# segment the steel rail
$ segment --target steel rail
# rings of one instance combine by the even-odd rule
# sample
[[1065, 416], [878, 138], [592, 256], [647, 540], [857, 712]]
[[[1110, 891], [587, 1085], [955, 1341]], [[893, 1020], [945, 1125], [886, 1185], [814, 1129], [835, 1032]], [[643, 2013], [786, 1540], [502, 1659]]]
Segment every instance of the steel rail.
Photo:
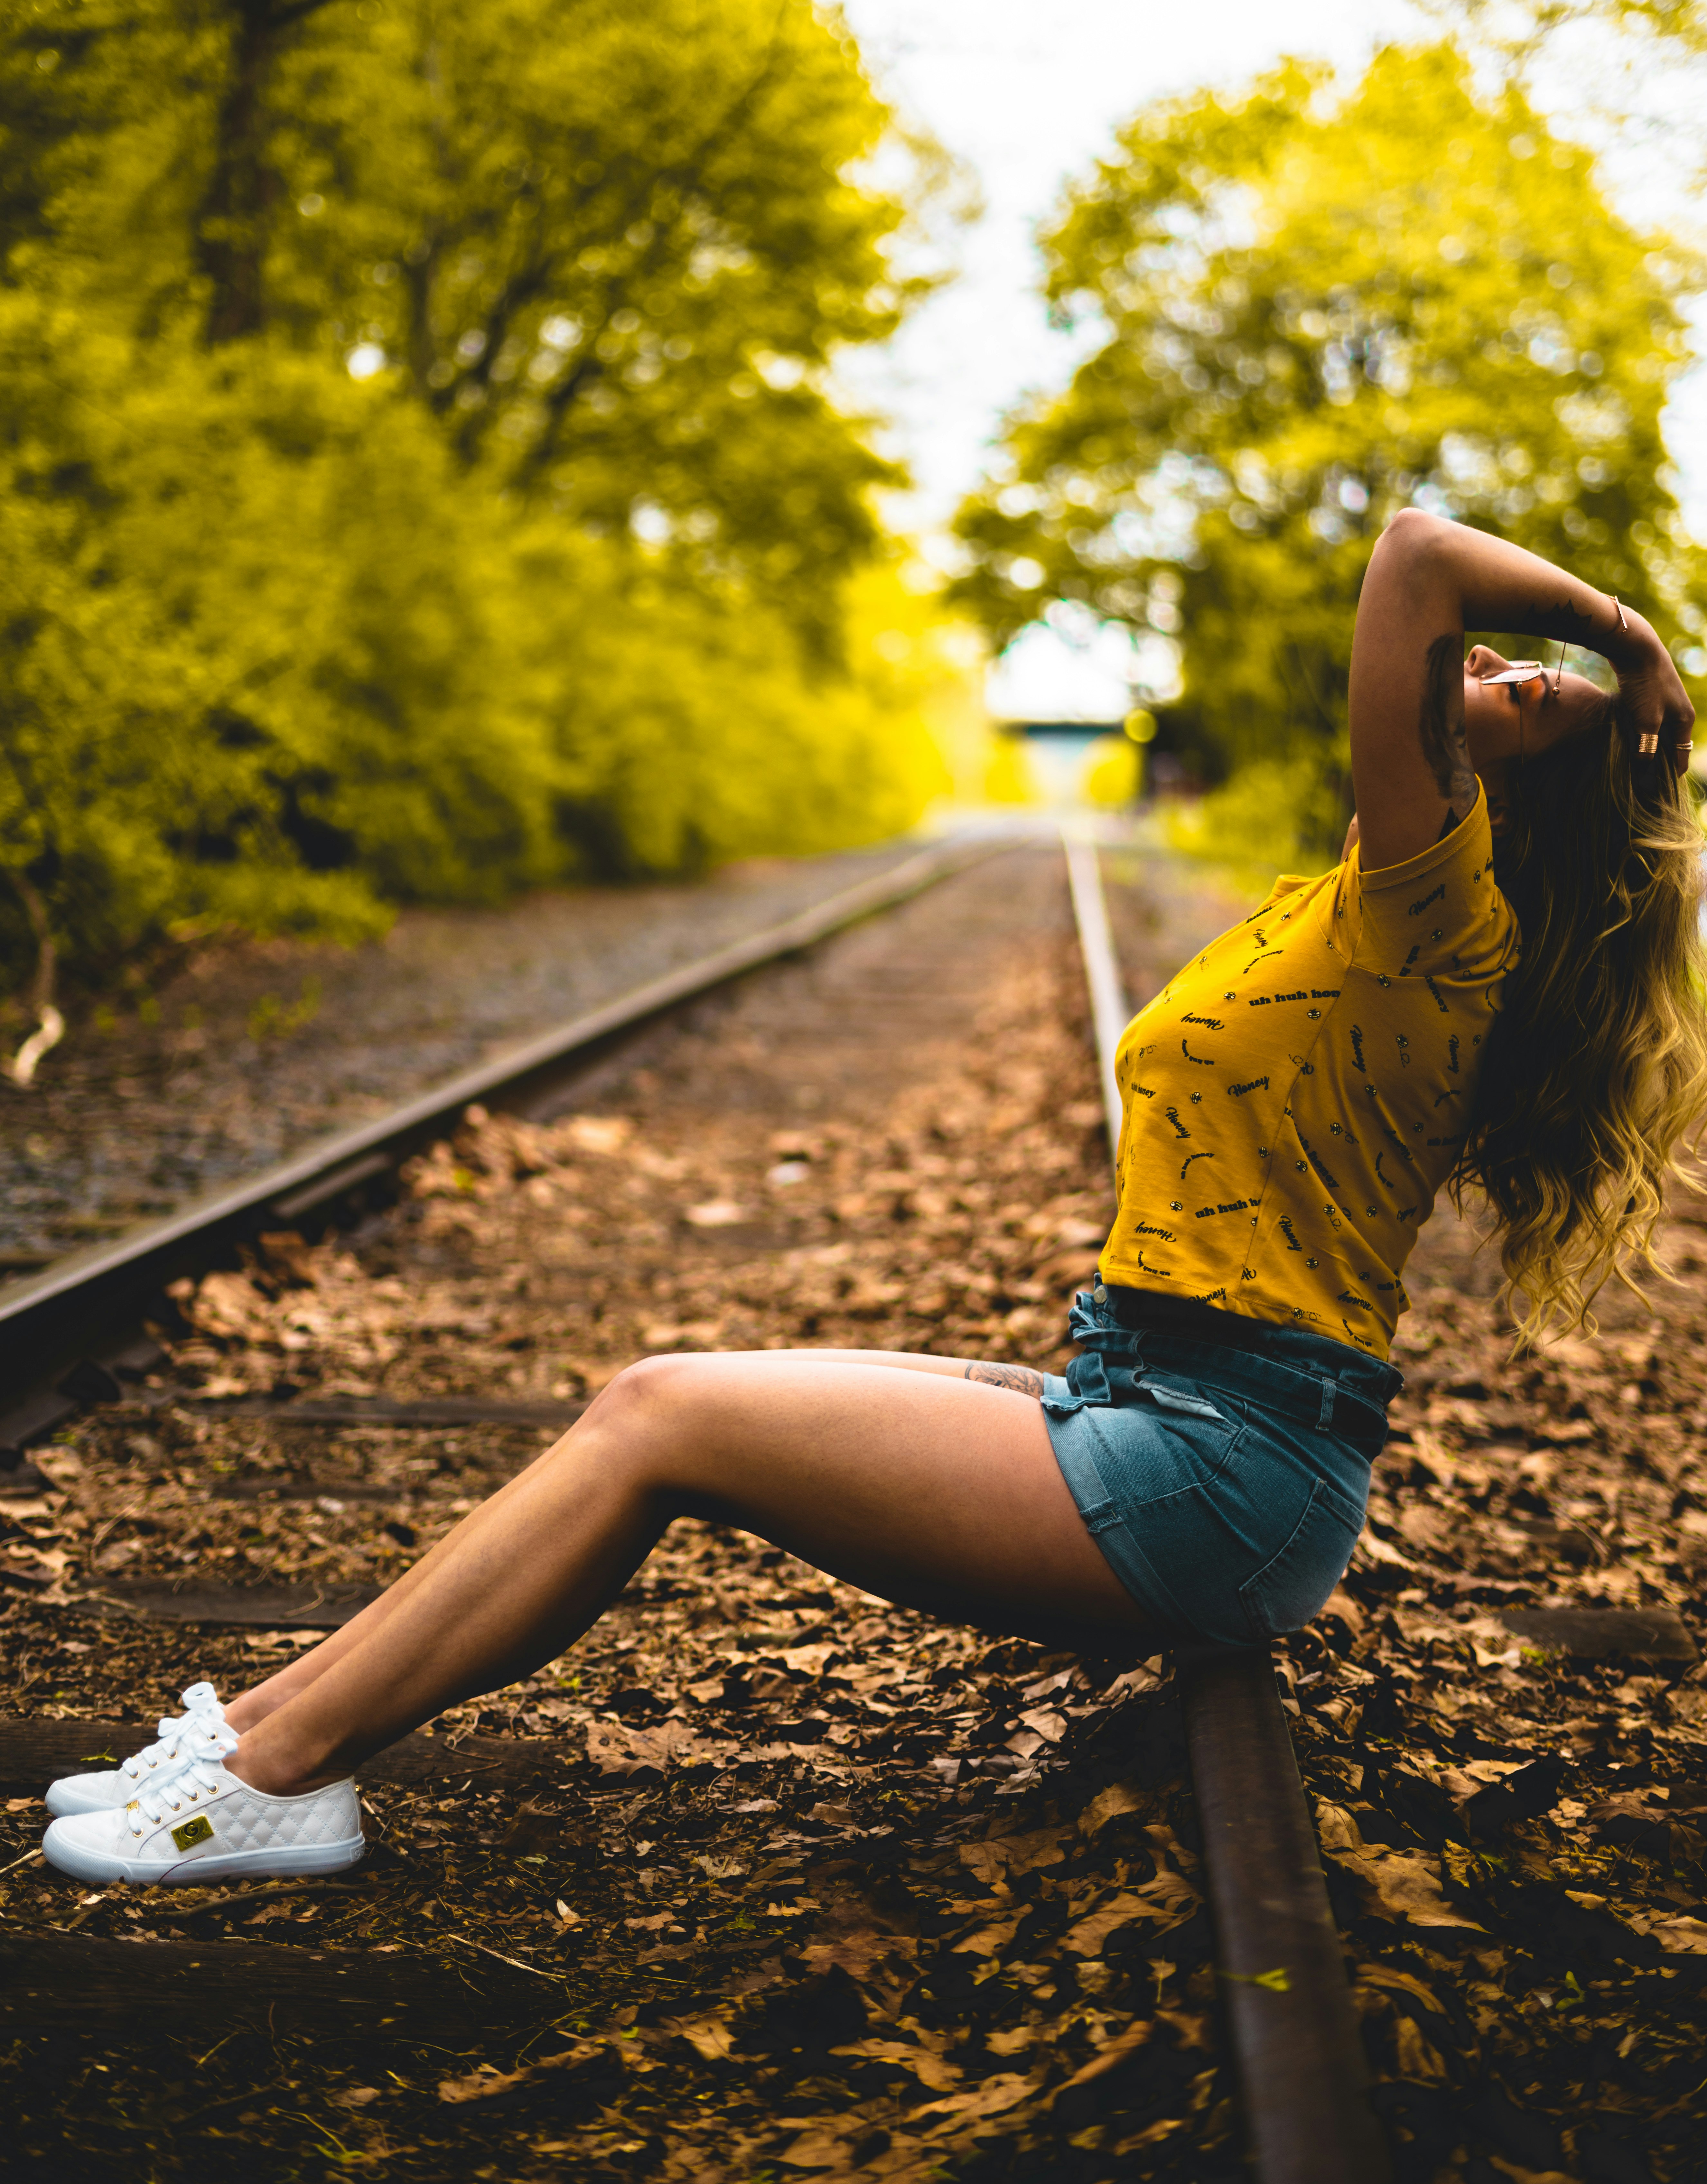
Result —
[[[1178, 1675], [1194, 1792], [1199, 1813], [1226, 2018], [1238, 2073], [1253, 2170], [1259, 2184], [1390, 2184], [1392, 2171], [1384, 2138], [1368, 2098], [1369, 2074], [1314, 1832], [1268, 1647], [1233, 1652], [1186, 1646], [1177, 1650]], [[1111, 1156], [1118, 1150], [1121, 1117], [1113, 1050], [1128, 1017], [1093, 842], [1063, 833], [1107, 1116]]]
[[359, 1189], [443, 1133], [471, 1102], [534, 1107], [622, 1041], [684, 1003], [706, 995], [759, 967], [806, 949], [867, 916], [894, 907], [1014, 840], [1012, 835], [980, 832], [936, 844], [823, 902], [630, 991], [593, 1011], [508, 1048], [382, 1116], [315, 1140], [289, 1158], [0, 1287], [0, 1409], [28, 1423], [21, 1430], [36, 1439], [79, 1406], [53, 1391], [57, 1377], [134, 1329], [137, 1314], [168, 1281], [186, 1272], [203, 1272], [239, 1242]]
[[1115, 1065], [1116, 1049], [1130, 1013], [1118, 968], [1102, 883], [1097, 850], [1092, 840], [1063, 830], [1071, 896], [1088, 987], [1101, 1089], [1112, 1158], [1117, 1158], [1123, 1121], [1123, 1104]]

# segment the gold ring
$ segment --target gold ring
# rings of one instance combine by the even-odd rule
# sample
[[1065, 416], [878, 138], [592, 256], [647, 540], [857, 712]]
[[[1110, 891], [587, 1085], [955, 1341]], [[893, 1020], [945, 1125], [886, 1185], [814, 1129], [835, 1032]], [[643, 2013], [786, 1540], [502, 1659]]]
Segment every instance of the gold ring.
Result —
[[1659, 738], [1656, 733], [1644, 733], [1639, 738], [1637, 748], [1638, 755], [1648, 756], [1655, 755], [1659, 748]]

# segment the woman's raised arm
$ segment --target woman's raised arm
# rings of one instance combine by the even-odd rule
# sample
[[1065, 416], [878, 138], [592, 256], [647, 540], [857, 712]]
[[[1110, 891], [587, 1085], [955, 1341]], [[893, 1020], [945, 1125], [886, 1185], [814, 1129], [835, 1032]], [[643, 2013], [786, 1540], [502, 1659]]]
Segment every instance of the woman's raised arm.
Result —
[[1466, 629], [1507, 630], [1598, 652], [1614, 666], [1633, 732], [1652, 733], [1678, 772], [1686, 766], [1693, 710], [1665, 648], [1643, 616], [1533, 554], [1464, 525], [1407, 510], [1396, 517], [1377, 544], [1365, 577], [1357, 616], [1350, 682], [1352, 761], [1364, 865], [1373, 871], [1418, 855], [1465, 816], [1476, 794], [1475, 768], [1465, 733], [1463, 644]]

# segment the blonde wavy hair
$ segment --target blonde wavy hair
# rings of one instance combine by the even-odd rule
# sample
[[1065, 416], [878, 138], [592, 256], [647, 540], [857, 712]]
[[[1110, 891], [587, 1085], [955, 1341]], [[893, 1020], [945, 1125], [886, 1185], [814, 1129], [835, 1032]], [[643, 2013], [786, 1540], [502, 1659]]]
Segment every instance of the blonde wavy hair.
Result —
[[1638, 757], [1615, 696], [1609, 694], [1592, 724], [1513, 771], [1509, 827], [1495, 842], [1495, 877], [1518, 915], [1522, 960], [1509, 976], [1452, 1192], [1461, 1210], [1465, 1188], [1478, 1187], [1492, 1209], [1508, 1303], [1524, 1345], [1555, 1326], [1595, 1332], [1593, 1301], [1609, 1279], [1643, 1295], [1638, 1273], [1666, 1274], [1653, 1248], [1668, 1175], [1698, 1181], [1697, 1140], [1707, 1111], [1707, 953], [1700, 936], [1703, 834], [1690, 793], [1664, 757]]

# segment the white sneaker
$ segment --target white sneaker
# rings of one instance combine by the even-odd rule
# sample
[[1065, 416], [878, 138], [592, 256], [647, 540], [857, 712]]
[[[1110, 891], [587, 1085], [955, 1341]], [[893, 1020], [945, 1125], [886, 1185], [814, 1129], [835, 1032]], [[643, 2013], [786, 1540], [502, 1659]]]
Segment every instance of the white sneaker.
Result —
[[180, 1718], [163, 1717], [158, 1724], [159, 1741], [126, 1759], [116, 1770], [64, 1777], [51, 1783], [44, 1799], [50, 1813], [58, 1817], [99, 1812], [122, 1807], [137, 1795], [143, 1784], [171, 1774], [187, 1753], [218, 1752], [208, 1732], [224, 1726], [224, 1712], [212, 1684], [198, 1681], [180, 1694], [186, 1713]]
[[221, 1723], [210, 1732], [218, 1751], [182, 1758], [165, 1780], [157, 1779], [124, 1807], [55, 1819], [42, 1837], [42, 1849], [49, 1864], [85, 1882], [105, 1884], [121, 1880], [142, 1885], [198, 1886], [218, 1879], [332, 1873], [355, 1864], [364, 1852], [359, 1801], [349, 1779], [294, 1797], [265, 1795], [228, 1771], [222, 1761], [239, 1747], [237, 1733]]

